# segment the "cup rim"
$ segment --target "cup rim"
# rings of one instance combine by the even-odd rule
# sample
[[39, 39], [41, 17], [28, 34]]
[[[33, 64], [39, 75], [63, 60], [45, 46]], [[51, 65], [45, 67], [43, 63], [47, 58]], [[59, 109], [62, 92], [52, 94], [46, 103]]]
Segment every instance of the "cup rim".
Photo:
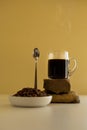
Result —
[[62, 50], [58, 51], [60, 50], [56, 51], [53, 51], [48, 53], [48, 59], [64, 59], [69, 60], [69, 52], [65, 50], [64, 51]]

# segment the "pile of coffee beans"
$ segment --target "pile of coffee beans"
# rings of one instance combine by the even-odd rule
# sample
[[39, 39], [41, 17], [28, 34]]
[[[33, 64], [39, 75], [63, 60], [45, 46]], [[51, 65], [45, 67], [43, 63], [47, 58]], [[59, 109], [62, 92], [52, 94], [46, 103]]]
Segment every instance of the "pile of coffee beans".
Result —
[[27, 97], [37, 97], [48, 96], [48, 94], [44, 91], [39, 90], [39, 89], [32, 88], [26, 87], [28, 88], [24, 88], [20, 90], [15, 94], [12, 96], [16, 96]]

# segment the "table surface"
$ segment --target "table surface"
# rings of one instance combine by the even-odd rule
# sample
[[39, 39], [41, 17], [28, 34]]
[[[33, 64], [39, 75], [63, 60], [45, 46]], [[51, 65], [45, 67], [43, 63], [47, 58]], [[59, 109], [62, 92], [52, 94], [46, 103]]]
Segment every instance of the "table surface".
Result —
[[49, 104], [48, 106], [37, 108], [33, 108], [15, 107], [11, 106], [10, 101], [9, 103], [8, 95], [0, 95], [0, 130], [87, 130], [87, 96], [80, 96], [80, 103], [76, 104]]

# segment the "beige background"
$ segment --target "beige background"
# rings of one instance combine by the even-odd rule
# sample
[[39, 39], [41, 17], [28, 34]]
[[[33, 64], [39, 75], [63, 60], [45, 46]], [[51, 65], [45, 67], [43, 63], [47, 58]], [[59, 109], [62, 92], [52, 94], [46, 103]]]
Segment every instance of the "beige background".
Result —
[[72, 90], [73, 90], [80, 94], [87, 94], [87, 39], [87, 4], [86, 0], [14, 0], [16, 1], [8, 0], [0, 0], [0, 94], [5, 93], [9, 94], [13, 93], [22, 88], [27, 86], [32, 87], [33, 87], [34, 83], [34, 61], [32, 57], [32, 52], [34, 47], [38, 47], [41, 53], [38, 65], [38, 87], [42, 89], [43, 89], [43, 79], [48, 77], [47, 76], [47, 53], [53, 50], [65, 50], [69, 51], [70, 57], [74, 57], [77, 59], [78, 63], [78, 69], [73, 75], [70, 80], [71, 80]]

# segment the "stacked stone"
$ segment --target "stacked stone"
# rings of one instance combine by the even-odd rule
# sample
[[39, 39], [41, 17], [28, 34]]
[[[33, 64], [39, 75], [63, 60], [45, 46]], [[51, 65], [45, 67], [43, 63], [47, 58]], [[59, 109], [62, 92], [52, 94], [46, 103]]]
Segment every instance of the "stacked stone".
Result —
[[73, 90], [72, 92], [71, 87], [70, 80], [68, 79], [44, 79], [44, 83], [43, 86], [46, 92], [51, 95], [53, 96], [52, 101], [52, 103], [79, 103], [80, 101], [78, 94], [76, 94]]

